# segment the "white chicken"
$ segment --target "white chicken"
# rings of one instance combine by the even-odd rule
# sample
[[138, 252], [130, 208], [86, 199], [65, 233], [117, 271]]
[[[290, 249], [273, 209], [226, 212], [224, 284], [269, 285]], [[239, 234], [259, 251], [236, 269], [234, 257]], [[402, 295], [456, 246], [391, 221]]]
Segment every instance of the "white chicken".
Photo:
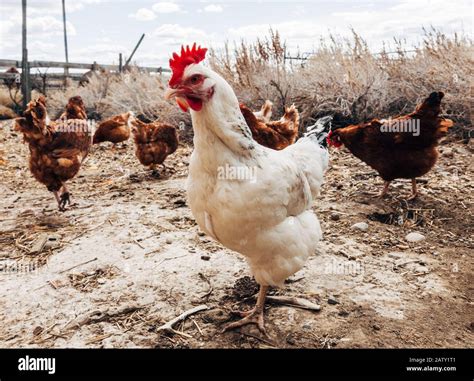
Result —
[[166, 95], [167, 100], [174, 97], [183, 111], [190, 110], [194, 132], [194, 149], [190, 161], [187, 189], [188, 203], [199, 226], [203, 231], [226, 247], [244, 255], [260, 288], [255, 308], [248, 312], [242, 312], [243, 320], [227, 324], [226, 330], [253, 323], [264, 333], [264, 305], [268, 286], [281, 286], [284, 280], [302, 268], [310, 255], [314, 253], [322, 234], [319, 221], [311, 208], [313, 198], [319, 193], [323, 180], [323, 174], [328, 165], [328, 151], [323, 147], [329, 127], [330, 117], [317, 124], [296, 143], [278, 152], [260, 145], [254, 140], [239, 108], [239, 102], [230, 85], [220, 76], [210, 69], [199, 64], [205, 57], [206, 49], [194, 46], [181, 49], [181, 56], [175, 53], [169, 63], [173, 72]]

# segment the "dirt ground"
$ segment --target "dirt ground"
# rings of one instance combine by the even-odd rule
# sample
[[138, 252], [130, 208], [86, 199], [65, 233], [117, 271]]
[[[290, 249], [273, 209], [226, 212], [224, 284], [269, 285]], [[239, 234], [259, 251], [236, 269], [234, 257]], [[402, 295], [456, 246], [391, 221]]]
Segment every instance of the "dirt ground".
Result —
[[[442, 155], [437, 165], [420, 183], [421, 195], [418, 200], [406, 202], [411, 187], [408, 181], [394, 181], [389, 197], [381, 200], [370, 195], [380, 190], [382, 182], [371, 169], [343, 150], [331, 152], [331, 165], [321, 197], [314, 206], [325, 233], [319, 249], [302, 270], [289, 279], [284, 288], [273, 290], [273, 294], [302, 297], [322, 306], [318, 313], [288, 306], [268, 304], [266, 313], [268, 337], [263, 337], [253, 325], [234, 332], [221, 333], [223, 324], [235, 319], [230, 310], [251, 308], [256, 288], [243, 257], [226, 249], [200, 232], [187, 206], [184, 186], [191, 147], [183, 145], [166, 162], [168, 171], [150, 174], [135, 159], [132, 141], [114, 151], [107, 145], [95, 147], [77, 177], [69, 182], [73, 205], [65, 212], [58, 211], [52, 194], [33, 179], [27, 167], [28, 149], [19, 136], [10, 130], [10, 121], [0, 124], [0, 234], [0, 347], [204, 347], [249, 348], [440, 347], [473, 347], [473, 207], [473, 148], [452, 138], [441, 145]], [[174, 326], [176, 333], [158, 331], [161, 325], [199, 304], [209, 307]], [[405, 235], [417, 231], [426, 237], [419, 243], [407, 242]], [[366, 232], [351, 226], [361, 221], [369, 224]]]

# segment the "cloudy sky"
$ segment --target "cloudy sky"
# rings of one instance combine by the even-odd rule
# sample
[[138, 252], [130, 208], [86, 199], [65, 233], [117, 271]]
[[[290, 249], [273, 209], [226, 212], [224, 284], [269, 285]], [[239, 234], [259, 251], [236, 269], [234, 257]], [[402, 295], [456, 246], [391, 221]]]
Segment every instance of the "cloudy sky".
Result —
[[[405, 39], [411, 43], [420, 41], [422, 27], [432, 25], [446, 33], [461, 32], [472, 36], [472, 22], [473, 2], [469, 0], [389, 0], [376, 1], [362, 0], [265, 1], [171, 0], [166, 1], [130, 0], [66, 0], [68, 24], [69, 58], [71, 62], [82, 62], [117, 63], [119, 51], [128, 56], [142, 33], [147, 34], [134, 59], [137, 64], [152, 66], [166, 65], [170, 54], [182, 44], [197, 42], [205, 46], [220, 47], [226, 40], [233, 41], [243, 39], [250, 41], [266, 35], [270, 27], [279, 30], [291, 50], [310, 51], [317, 45], [321, 36], [327, 36], [330, 32], [344, 36], [349, 34], [349, 28], [353, 27], [366, 38], [374, 50], [380, 49], [383, 41], [391, 41], [394, 36]], [[64, 60], [61, 0], [28, 0], [28, 39], [30, 59]], [[21, 0], [0, 0], [0, 59], [21, 59]]]

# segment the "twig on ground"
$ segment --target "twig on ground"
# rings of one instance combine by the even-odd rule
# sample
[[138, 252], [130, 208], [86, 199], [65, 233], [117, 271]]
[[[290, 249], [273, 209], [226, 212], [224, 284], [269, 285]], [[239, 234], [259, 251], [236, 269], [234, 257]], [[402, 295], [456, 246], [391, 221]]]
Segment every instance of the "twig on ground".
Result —
[[202, 297], [201, 295], [201, 299], [207, 298], [212, 294], [213, 290], [213, 289], [212, 285], [210, 281], [203, 273], [199, 273], [200, 278], [205, 281], [207, 282], [208, 286], [209, 287], [207, 292]]
[[136, 239], [132, 240], [132, 242], [136, 244], [138, 246], [143, 249], [145, 249], [145, 247], [139, 243]]
[[61, 274], [63, 273], [71, 270], [78, 267], [92, 262], [98, 260], [97, 256], [96, 258], [92, 259], [82, 263], [76, 265], [64, 270], [61, 271], [57, 274]]
[[278, 296], [266, 296], [266, 300], [272, 303], [282, 304], [294, 307], [296, 307], [313, 311], [320, 311], [321, 307], [320, 305], [316, 304], [305, 299], [296, 297]]
[[251, 337], [267, 344], [273, 347], [275, 347], [277, 346], [276, 343], [273, 342], [264, 338], [253, 334], [248, 332], [243, 332], [245, 331], [241, 330], [240, 333], [246, 336]]
[[191, 317], [191, 320], [198, 330], [201, 336], [205, 336], [204, 335], [200, 327], [197, 322], [193, 319]]
[[184, 312], [177, 317], [173, 319], [159, 327], [158, 327], [157, 331], [162, 331], [175, 333], [190, 337], [192, 336], [190, 336], [181, 332], [174, 330], [173, 327], [175, 324], [186, 319], [187, 317], [209, 308], [207, 305], [200, 305], [195, 307]]
[[100, 335], [85, 342], [85, 345], [89, 345], [103, 340], [113, 335], [113, 333], [110, 333], [106, 334]]
[[64, 328], [66, 329], [70, 329], [74, 327], [80, 328], [81, 326], [92, 323], [97, 323], [118, 316], [134, 312], [145, 307], [143, 306], [126, 306], [121, 308], [115, 309], [110, 309], [105, 311], [97, 310], [88, 313], [84, 316], [75, 319], [67, 324]]
[[413, 263], [423, 263], [423, 261], [419, 259], [415, 259], [417, 260], [411, 260], [404, 262], [400, 264], [394, 264], [394, 269], [400, 268], [408, 264]]

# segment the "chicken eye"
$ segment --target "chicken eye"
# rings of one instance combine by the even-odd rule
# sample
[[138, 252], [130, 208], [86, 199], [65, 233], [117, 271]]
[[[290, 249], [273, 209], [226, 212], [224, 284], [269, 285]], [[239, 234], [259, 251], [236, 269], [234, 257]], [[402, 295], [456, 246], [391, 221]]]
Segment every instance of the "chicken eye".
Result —
[[197, 84], [200, 80], [202, 78], [198, 75], [195, 75], [190, 78], [190, 82], [193, 84]]

